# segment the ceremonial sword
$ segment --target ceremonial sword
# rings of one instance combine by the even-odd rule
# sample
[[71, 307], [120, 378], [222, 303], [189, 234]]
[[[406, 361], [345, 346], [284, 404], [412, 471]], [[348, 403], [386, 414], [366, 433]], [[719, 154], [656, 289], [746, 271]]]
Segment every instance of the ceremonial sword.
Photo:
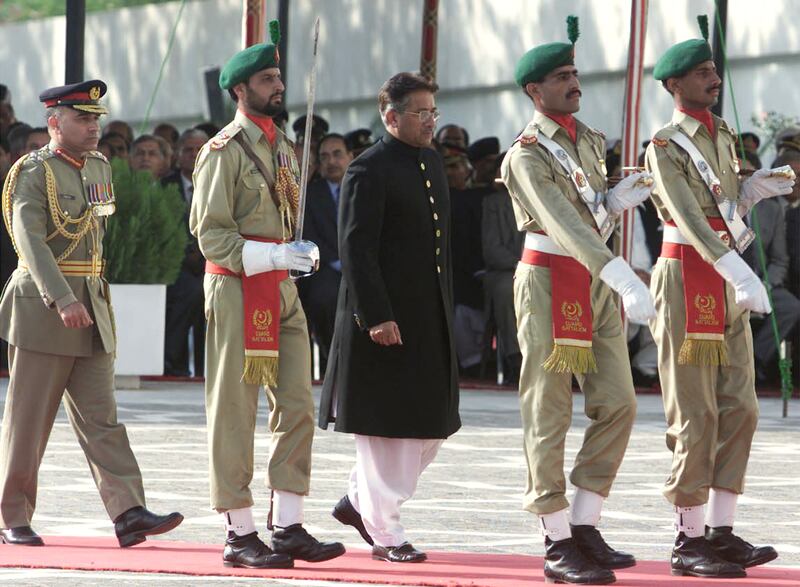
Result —
[[[307, 98], [307, 106], [301, 167], [300, 188], [298, 202], [298, 214], [293, 241], [299, 246], [306, 246], [307, 241], [303, 241], [302, 237], [304, 224], [308, 182], [310, 149], [311, 142], [310, 138], [313, 125], [313, 118], [316, 84], [316, 71], [320, 18], [316, 17], [314, 25], [313, 34], [313, 48], [312, 63]], [[294, 270], [290, 271], [290, 275], [295, 279], [311, 275], [319, 266], [319, 254], [318, 249], [315, 245], [316, 265], [312, 271], [305, 273]]]

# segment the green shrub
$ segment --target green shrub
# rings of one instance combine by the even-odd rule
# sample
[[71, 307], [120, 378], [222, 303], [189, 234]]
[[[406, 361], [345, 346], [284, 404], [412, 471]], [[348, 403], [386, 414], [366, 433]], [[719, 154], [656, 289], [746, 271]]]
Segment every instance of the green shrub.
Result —
[[177, 278], [183, 259], [188, 237], [185, 225], [185, 203], [175, 183], [164, 187], [147, 172], [133, 172], [125, 161], [115, 158], [112, 163], [116, 211], [109, 219], [104, 240], [104, 255], [106, 259], [106, 275], [109, 282], [145, 284], [151, 283], [172, 284]]

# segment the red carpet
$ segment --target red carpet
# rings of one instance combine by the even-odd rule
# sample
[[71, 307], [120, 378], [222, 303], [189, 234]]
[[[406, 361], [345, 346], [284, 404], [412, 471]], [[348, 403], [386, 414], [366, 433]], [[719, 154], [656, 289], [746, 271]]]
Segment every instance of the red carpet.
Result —
[[[343, 557], [319, 564], [299, 563], [295, 569], [263, 571], [227, 568], [221, 564], [221, 545], [158, 541], [154, 540], [129, 549], [120, 549], [113, 538], [45, 537], [47, 545], [43, 548], [0, 545], [0, 567], [37, 568], [130, 572], [167, 573], [194, 575], [257, 576], [279, 579], [291, 579], [440, 587], [473, 586], [500, 587], [519, 587], [543, 583], [542, 558], [529, 556], [438, 552], [429, 552], [429, 561], [421, 564], [393, 564], [373, 560], [366, 550], [351, 550]], [[666, 562], [645, 561], [631, 569], [617, 571], [617, 585], [646, 585], [650, 587], [705, 584], [720, 587], [784, 587], [800, 585], [800, 569], [764, 568], [750, 569], [747, 579], [727, 580], [701, 580], [670, 576]]]

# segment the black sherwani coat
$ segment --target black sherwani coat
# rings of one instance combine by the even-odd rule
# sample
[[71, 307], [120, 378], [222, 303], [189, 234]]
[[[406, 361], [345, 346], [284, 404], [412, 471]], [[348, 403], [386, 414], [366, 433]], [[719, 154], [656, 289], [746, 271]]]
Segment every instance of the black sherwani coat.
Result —
[[[450, 208], [447, 182], [441, 156], [432, 149], [418, 149], [387, 135], [351, 163], [344, 177], [339, 201], [339, 246], [343, 277], [338, 299], [335, 332], [321, 399], [319, 423], [322, 428], [335, 421], [336, 431], [375, 436], [401, 438], [445, 438], [459, 430], [457, 363], [452, 328], [452, 274], [450, 252]], [[397, 322], [403, 344], [385, 347], [372, 342], [367, 329], [388, 320]]]

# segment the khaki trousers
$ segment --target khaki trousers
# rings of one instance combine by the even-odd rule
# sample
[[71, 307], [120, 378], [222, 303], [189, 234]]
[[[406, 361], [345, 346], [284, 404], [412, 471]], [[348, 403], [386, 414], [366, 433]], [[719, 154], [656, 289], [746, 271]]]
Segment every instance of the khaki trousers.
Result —
[[[235, 277], [207, 274], [205, 278], [206, 315], [208, 322], [206, 345], [206, 409], [208, 430], [211, 508], [221, 511], [253, 506], [253, 499], [250, 488], [254, 469], [254, 439], [260, 387], [241, 382], [244, 365], [243, 302], [241, 281]], [[270, 413], [269, 420], [271, 443], [267, 474], [268, 488], [307, 495], [309, 490], [312, 444], [314, 429], [314, 408], [311, 390], [310, 348], [305, 316], [294, 283], [288, 278], [280, 283], [281, 309], [279, 343], [279, 371], [277, 389], [266, 389]]]
[[673, 453], [672, 468], [663, 493], [670, 502], [679, 507], [695, 506], [707, 503], [710, 486], [742, 494], [746, 467], [758, 418], [758, 407], [754, 384], [753, 343], [748, 312], [735, 305], [734, 289], [726, 283], [725, 304], [725, 337], [730, 367], [710, 367], [678, 364], [678, 355], [685, 336], [686, 313], [680, 260], [659, 258], [652, 276], [651, 288], [658, 316], [652, 326], [652, 333], [658, 347], [659, 372], [668, 431], [666, 435], [667, 446]]
[[[520, 380], [520, 401], [528, 475], [524, 504], [525, 509], [539, 516], [568, 508], [564, 472], [565, 440], [572, 418], [572, 374], [547, 373], [541, 366], [553, 350], [550, 268], [519, 263], [515, 274], [514, 295], [520, 348], [523, 356]], [[619, 310], [611, 290], [599, 280], [593, 280], [591, 287], [591, 301], [593, 317], [593, 348], [599, 372], [575, 376], [585, 396], [585, 414], [592, 421], [586, 431], [583, 444], [576, 457], [570, 478], [573, 485], [607, 497], [625, 452], [635, 416], [636, 405], [630, 365]]]
[[39, 468], [62, 397], [67, 415], [86, 457], [93, 477], [108, 514], [112, 520], [131, 508], [145, 505], [141, 474], [130, 445], [125, 427], [118, 422], [114, 391], [114, 356], [103, 351], [99, 336], [95, 336], [94, 353], [91, 357], [74, 357], [39, 353], [9, 345], [9, 360], [10, 376], [0, 437], [0, 526], [7, 528], [30, 525], [35, 510]]

